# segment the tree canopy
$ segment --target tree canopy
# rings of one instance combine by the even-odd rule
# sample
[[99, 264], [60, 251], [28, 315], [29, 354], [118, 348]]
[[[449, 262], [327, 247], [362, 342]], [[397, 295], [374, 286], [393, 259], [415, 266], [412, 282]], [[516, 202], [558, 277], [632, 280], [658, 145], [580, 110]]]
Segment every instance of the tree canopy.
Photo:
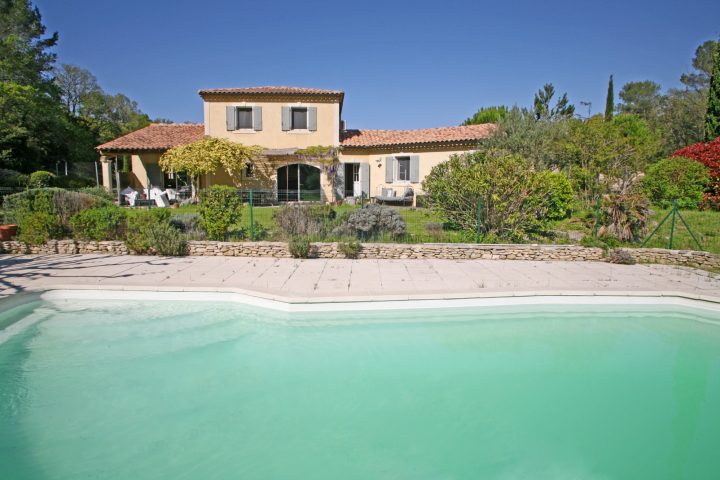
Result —
[[[164, 171], [184, 172], [195, 179], [200, 176], [222, 170], [226, 172], [235, 181], [236, 185], [240, 185], [240, 174], [247, 164], [254, 162], [262, 154], [262, 147], [256, 146], [247, 146], [224, 139], [207, 137], [195, 142], [175, 147], [168, 150], [160, 157], [159, 164]], [[196, 184], [193, 180], [193, 190]]]
[[98, 158], [93, 148], [98, 144], [150, 124], [149, 116], [141, 112], [136, 102], [119, 93], [112, 95], [103, 91], [92, 73], [78, 66], [65, 64], [55, 68], [55, 54], [52, 49], [58, 44], [58, 33], [47, 34], [39, 10], [31, 5], [30, 0], [0, 0], [0, 167], [28, 173], [40, 168], [55, 170], [57, 164], [92, 161]]
[[550, 103], [555, 94], [555, 89], [552, 83], [547, 83], [535, 94], [534, 101], [534, 112], [537, 119], [547, 119], [570, 118], [574, 115], [575, 109], [574, 105], [569, 103], [566, 93], [563, 93], [556, 103], [555, 107], [550, 108]]
[[716, 42], [714, 50], [712, 73], [710, 81], [707, 105], [707, 110], [705, 118], [705, 140], [709, 142], [720, 136], [720, 42]]
[[490, 107], [482, 107], [472, 116], [463, 121], [462, 125], [470, 125], [492, 123], [497, 123], [506, 117], [509, 111], [508, 106], [492, 106]]

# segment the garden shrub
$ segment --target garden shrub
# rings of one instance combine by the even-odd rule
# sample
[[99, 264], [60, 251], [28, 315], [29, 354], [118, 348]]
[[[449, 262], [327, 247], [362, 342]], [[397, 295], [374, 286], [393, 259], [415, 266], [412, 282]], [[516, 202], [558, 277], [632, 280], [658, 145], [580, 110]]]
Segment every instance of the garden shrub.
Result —
[[356, 238], [352, 238], [347, 240], [341, 241], [338, 242], [337, 247], [338, 251], [342, 253], [345, 257], [351, 259], [357, 259], [362, 249], [362, 245]]
[[52, 239], [59, 239], [63, 238], [65, 232], [57, 217], [47, 212], [37, 211], [24, 216], [18, 226], [18, 240], [31, 245], [41, 245]]
[[598, 237], [603, 238], [610, 235], [623, 242], [632, 242], [641, 240], [647, 233], [647, 225], [650, 215], [649, 202], [646, 197], [638, 193], [614, 194], [604, 196], [601, 204], [600, 221], [601, 226], [598, 231]]
[[70, 222], [74, 238], [81, 240], [103, 241], [106, 240], [120, 240], [124, 239], [127, 225], [127, 215], [124, 209], [113, 206], [109, 207], [95, 208], [84, 210], [71, 217]]
[[170, 224], [170, 212], [165, 209], [153, 209], [137, 213], [128, 217], [127, 236], [126, 243], [129, 249], [138, 254], [154, 254], [172, 256], [178, 256], [186, 254], [186, 242], [181, 232]]
[[674, 157], [684, 157], [693, 159], [703, 164], [708, 170], [710, 181], [704, 197], [703, 207], [707, 208], [720, 209], [720, 136], [714, 140], [706, 143], [702, 142], [690, 145], [676, 151], [671, 155]]
[[354, 210], [341, 220], [340, 225], [334, 229], [333, 234], [340, 236], [350, 236], [359, 237], [363, 239], [374, 238], [384, 235], [388, 235], [392, 237], [397, 237], [406, 234], [406, 224], [399, 212], [395, 209], [386, 206], [376, 205], [370, 205], [365, 208]]
[[617, 238], [607, 233], [604, 237], [600, 238], [596, 238], [590, 235], [584, 236], [580, 242], [581, 245], [585, 247], [592, 247], [601, 248], [607, 251], [608, 249], [617, 247], [620, 243]]
[[0, 187], [11, 187], [16, 188], [23, 187], [27, 186], [29, 180], [29, 176], [21, 173], [14, 170], [6, 169], [0, 169]]
[[574, 199], [574, 194], [571, 182], [565, 174], [547, 170], [534, 173], [533, 180], [533, 190], [528, 200], [531, 209], [535, 211], [536, 215], [547, 220], [561, 220], [570, 216], [570, 208]]
[[242, 200], [236, 188], [225, 186], [212, 186], [200, 192], [200, 213], [202, 220], [202, 225], [211, 240], [222, 240], [226, 239], [229, 228], [240, 221], [242, 213]]
[[54, 186], [55, 175], [51, 172], [39, 170], [32, 173], [29, 178], [28, 185], [29, 188], [46, 188]]
[[306, 236], [293, 236], [288, 243], [289, 252], [293, 258], [308, 258], [310, 251], [310, 246], [311, 246], [309, 238]]
[[476, 231], [479, 200], [481, 205], [481, 231], [483, 235], [490, 234], [507, 240], [520, 241], [532, 235], [546, 232], [553, 221], [567, 216], [573, 199], [571, 184], [564, 174], [542, 170], [535, 171], [531, 162], [523, 157], [501, 151], [492, 151], [453, 155], [450, 159], [435, 166], [423, 182], [423, 189], [427, 194], [428, 205], [451, 223], [457, 225], [465, 231]]
[[643, 187], [650, 200], [654, 203], [668, 209], [677, 198], [679, 208], [688, 208], [695, 209], [702, 202], [704, 193], [709, 181], [708, 169], [701, 163], [685, 157], [672, 157], [660, 161], [649, 167], [643, 180]]
[[284, 206], [275, 212], [274, 211], [273, 217], [280, 230], [286, 237], [290, 237], [302, 235], [318, 238], [325, 236], [328, 230], [332, 225], [332, 221], [336, 218], [336, 213], [329, 205], [299, 205], [292, 204]]
[[[268, 239], [271, 235], [271, 231], [264, 225], [255, 221], [254, 224], [252, 239], [254, 241], [259, 241]], [[251, 240], [251, 232], [249, 226], [238, 229], [236, 232], [230, 234], [230, 238], [234, 240], [236, 239], [243, 241], [247, 240]]]
[[72, 175], [65, 175], [55, 176], [53, 180], [53, 186], [68, 189], [79, 189], [91, 187], [96, 184], [96, 181], [93, 179], [70, 174]]
[[70, 218], [77, 213], [86, 209], [112, 205], [108, 201], [92, 195], [55, 188], [45, 188], [41, 189], [31, 189], [4, 197], [3, 206], [7, 221], [20, 224], [23, 218], [34, 212], [43, 212], [56, 216], [65, 231], [70, 233]]
[[95, 196], [103, 199], [109, 202], [115, 202], [117, 199], [116, 195], [102, 187], [86, 187], [78, 189], [78, 192], [86, 194]]
[[202, 220], [199, 214], [195, 213], [182, 213], [180, 214], [173, 214], [170, 218], [170, 224], [184, 234], [187, 239], [198, 240], [206, 238], [206, 233], [201, 226]]

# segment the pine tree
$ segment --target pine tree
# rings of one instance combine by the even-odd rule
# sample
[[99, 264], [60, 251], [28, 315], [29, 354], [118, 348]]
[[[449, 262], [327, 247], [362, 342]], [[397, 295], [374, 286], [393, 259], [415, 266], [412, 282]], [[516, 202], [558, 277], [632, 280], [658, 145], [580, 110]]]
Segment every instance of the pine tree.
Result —
[[614, 92], [613, 75], [610, 75], [608, 86], [605, 113], [605, 117], [606, 121], [610, 121], [613, 117], [614, 107]]
[[705, 121], [705, 139], [709, 142], [720, 136], [720, 42], [716, 44], [713, 59], [713, 65], [708, 97], [708, 103]]

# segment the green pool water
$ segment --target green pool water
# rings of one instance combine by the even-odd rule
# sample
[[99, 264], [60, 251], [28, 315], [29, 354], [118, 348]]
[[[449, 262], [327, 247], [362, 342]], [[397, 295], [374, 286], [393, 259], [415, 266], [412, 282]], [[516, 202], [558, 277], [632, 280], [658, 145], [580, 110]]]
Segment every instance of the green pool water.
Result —
[[718, 478], [720, 458], [720, 313], [672, 306], [536, 306], [377, 312], [285, 314], [235, 304], [75, 300], [32, 303], [1, 314], [0, 375], [0, 478], [5, 479], [322, 479], [701, 479]]

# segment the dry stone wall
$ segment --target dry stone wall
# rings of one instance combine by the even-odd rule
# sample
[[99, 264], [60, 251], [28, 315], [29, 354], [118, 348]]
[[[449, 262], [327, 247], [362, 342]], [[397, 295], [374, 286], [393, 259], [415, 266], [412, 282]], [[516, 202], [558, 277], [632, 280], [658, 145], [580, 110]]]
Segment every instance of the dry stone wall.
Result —
[[[605, 255], [603, 249], [569, 245], [529, 245], [517, 244], [501, 245], [469, 244], [396, 244], [368, 243], [363, 245], [357, 258], [366, 259], [489, 259], [546, 261], [550, 260], [571, 261], [605, 261]], [[39, 246], [32, 246], [16, 241], [0, 242], [3, 253], [18, 254], [99, 254], [126, 255], [131, 253], [123, 241], [100, 241], [55, 240]], [[227, 256], [291, 258], [286, 242], [236, 242], [188, 241], [187, 254], [194, 256]], [[705, 252], [656, 249], [625, 249], [640, 263], [656, 263], [696, 267], [711, 270], [720, 270], [720, 256]], [[313, 243], [310, 252], [310, 258], [345, 258], [334, 243]]]

